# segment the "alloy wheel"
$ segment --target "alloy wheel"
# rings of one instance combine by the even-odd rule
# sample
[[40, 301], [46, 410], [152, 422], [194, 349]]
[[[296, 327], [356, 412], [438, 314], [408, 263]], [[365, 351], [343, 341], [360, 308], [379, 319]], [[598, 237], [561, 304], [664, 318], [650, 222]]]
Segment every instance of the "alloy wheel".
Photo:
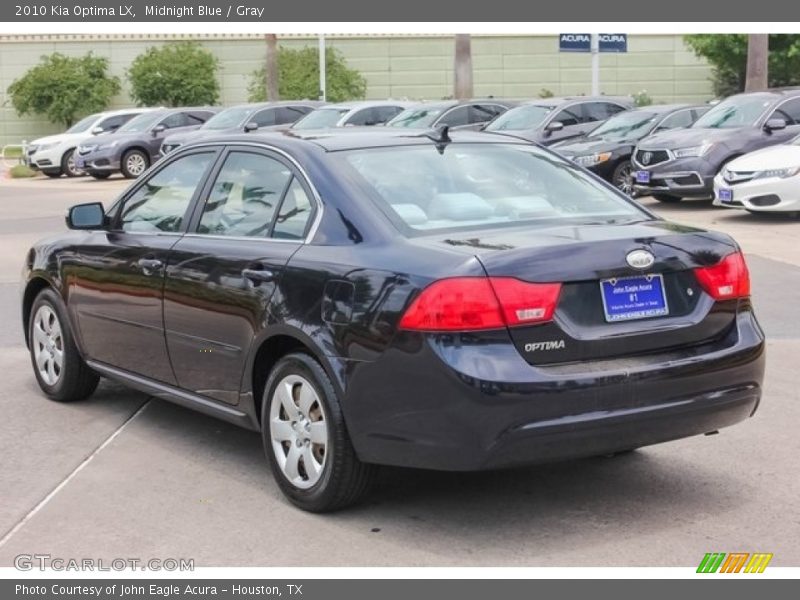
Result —
[[324, 408], [317, 392], [308, 380], [298, 375], [293, 374], [285, 377], [276, 386], [271, 399], [269, 428], [273, 452], [282, 473], [290, 483], [298, 488], [307, 489], [315, 485], [322, 475], [326, 464], [329, 435]]
[[626, 163], [616, 170], [613, 183], [619, 190], [628, 195], [631, 195], [633, 191], [632, 168], [631, 163]]
[[37, 370], [40, 377], [47, 385], [52, 386], [58, 382], [62, 374], [64, 358], [64, 343], [61, 326], [55, 311], [49, 306], [43, 304], [37, 311], [34, 317], [33, 333], [34, 355]]
[[131, 175], [138, 176], [142, 174], [146, 168], [146, 163], [144, 158], [141, 154], [133, 153], [127, 157], [126, 162], [126, 166], [128, 171]]

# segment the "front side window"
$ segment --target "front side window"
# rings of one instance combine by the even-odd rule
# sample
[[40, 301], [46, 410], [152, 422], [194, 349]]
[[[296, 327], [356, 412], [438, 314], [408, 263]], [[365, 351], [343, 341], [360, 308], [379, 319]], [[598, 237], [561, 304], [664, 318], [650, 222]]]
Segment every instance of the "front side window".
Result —
[[443, 112], [444, 108], [440, 106], [424, 107], [409, 108], [401, 112], [388, 123], [387, 126], [394, 127], [421, 128], [427, 128], [431, 126], [439, 115]]
[[176, 232], [180, 231], [189, 205], [214, 156], [214, 152], [204, 152], [181, 157], [162, 168], [146, 181], [124, 202], [120, 216], [120, 228], [126, 232], [149, 233]]
[[98, 114], [94, 114], [84, 118], [67, 130], [66, 133], [70, 134], [81, 133], [88, 131], [92, 124], [97, 120], [100, 115]]
[[438, 125], [446, 125], [450, 127], [456, 127], [469, 124], [469, 108], [466, 106], [459, 106], [449, 111], [439, 120]]
[[452, 143], [440, 153], [432, 144], [341, 152], [341, 162], [354, 171], [378, 206], [401, 231], [410, 235], [451, 230], [479, 230], [506, 226], [602, 223], [650, 219], [648, 215], [619, 194], [598, 183], [567, 160], [543, 149], [528, 145], [487, 143], [471, 144]]
[[260, 127], [270, 126], [275, 125], [276, 121], [276, 109], [272, 108], [260, 111], [250, 120], [255, 123]]
[[566, 127], [577, 125], [584, 121], [580, 113], [580, 107], [576, 107], [565, 109], [556, 114], [551, 122], [561, 122], [565, 128]]
[[154, 127], [164, 115], [163, 112], [145, 112], [135, 117], [118, 129], [118, 132], [138, 133], [148, 131]]
[[688, 110], [682, 110], [666, 117], [658, 126], [658, 130], [663, 130], [688, 127], [693, 123], [692, 111]]
[[248, 152], [234, 151], [227, 156], [222, 168], [217, 176], [205, 205], [198, 229], [198, 233], [227, 236], [248, 237], [267, 237], [274, 215], [289, 184], [292, 177], [290, 169], [279, 161], [266, 155]]
[[202, 128], [205, 130], [219, 130], [232, 129], [244, 126], [248, 118], [252, 111], [251, 107], [244, 107], [240, 106], [226, 109], [214, 115], [206, 121]]
[[374, 108], [370, 107], [358, 111], [352, 115], [347, 120], [346, 125], [355, 126], [369, 126], [377, 124], [377, 119]]
[[796, 99], [790, 100], [779, 106], [774, 112], [771, 118], [783, 118], [788, 126], [800, 124], [800, 98]]
[[622, 113], [607, 120], [586, 136], [590, 139], [603, 139], [616, 141], [635, 138], [639, 138], [647, 134], [652, 128], [657, 118], [657, 114], [641, 110], [633, 111]]

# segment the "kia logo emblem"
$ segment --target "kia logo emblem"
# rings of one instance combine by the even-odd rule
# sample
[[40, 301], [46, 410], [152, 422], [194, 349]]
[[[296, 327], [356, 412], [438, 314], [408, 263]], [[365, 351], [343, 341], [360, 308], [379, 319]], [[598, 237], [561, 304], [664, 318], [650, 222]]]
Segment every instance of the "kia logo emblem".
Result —
[[655, 263], [655, 258], [653, 254], [647, 250], [639, 249], [640, 250], [635, 250], [627, 254], [626, 261], [628, 265], [635, 269], [642, 270], [648, 269], [650, 267]]

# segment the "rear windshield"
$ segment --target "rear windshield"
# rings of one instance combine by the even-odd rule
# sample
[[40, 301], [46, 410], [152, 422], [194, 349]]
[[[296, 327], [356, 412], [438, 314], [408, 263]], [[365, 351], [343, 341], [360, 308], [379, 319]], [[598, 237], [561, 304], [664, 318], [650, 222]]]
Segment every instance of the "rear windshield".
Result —
[[550, 152], [533, 146], [498, 143], [458, 144], [447, 145], [441, 153], [432, 145], [423, 145], [344, 151], [341, 160], [355, 171], [385, 214], [406, 234], [467, 229], [481, 229], [528, 224], [573, 223], [577, 224], [637, 221], [651, 218], [622, 195], [598, 182], [566, 160]]

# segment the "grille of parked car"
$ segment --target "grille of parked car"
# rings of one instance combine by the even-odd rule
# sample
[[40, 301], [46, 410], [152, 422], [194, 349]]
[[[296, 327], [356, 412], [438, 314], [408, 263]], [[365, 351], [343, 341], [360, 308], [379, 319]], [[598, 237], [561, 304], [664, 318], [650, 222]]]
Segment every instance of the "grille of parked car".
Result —
[[650, 166], [668, 161], [670, 158], [669, 153], [665, 150], [638, 150], [636, 154], [636, 161], [643, 166]]
[[731, 171], [727, 169], [723, 169], [722, 176], [725, 182], [731, 184], [743, 183], [744, 182], [749, 181], [757, 174], [753, 172]]

